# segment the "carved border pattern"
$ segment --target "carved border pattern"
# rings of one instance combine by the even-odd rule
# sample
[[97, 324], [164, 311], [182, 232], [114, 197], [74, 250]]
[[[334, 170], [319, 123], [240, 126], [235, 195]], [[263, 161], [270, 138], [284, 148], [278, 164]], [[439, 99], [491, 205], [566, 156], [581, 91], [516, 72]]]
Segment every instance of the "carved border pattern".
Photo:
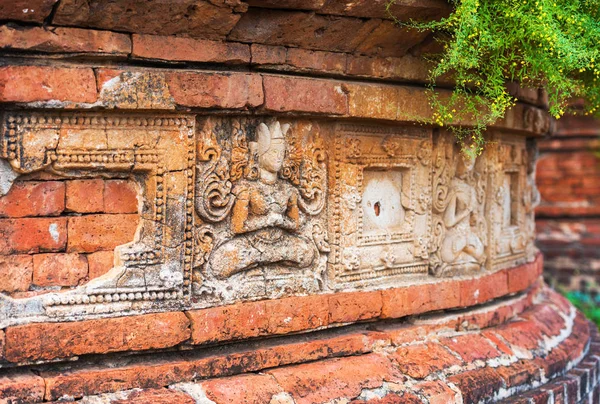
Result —
[[190, 293], [193, 255], [193, 206], [195, 163], [195, 145], [194, 132], [195, 120], [194, 116], [168, 115], [150, 118], [127, 114], [101, 114], [85, 112], [28, 112], [6, 111], [2, 120], [4, 129], [0, 134], [0, 157], [8, 160], [16, 172], [27, 173], [49, 168], [57, 173], [72, 174], [78, 170], [89, 171], [102, 170], [152, 173], [156, 191], [153, 203], [153, 220], [161, 225], [155, 226], [154, 245], [144, 251], [134, 251], [120, 255], [125, 267], [131, 268], [164, 263], [164, 233], [168, 226], [166, 213], [167, 193], [164, 176], [167, 171], [165, 165], [166, 155], [170, 150], [146, 148], [99, 149], [91, 148], [65, 148], [47, 147], [43, 161], [29, 161], [23, 135], [28, 131], [76, 129], [106, 129], [165, 130], [177, 133], [186, 132], [184, 143], [186, 151], [185, 174], [187, 183], [184, 193], [185, 204], [182, 266], [183, 282], [180, 287], [163, 288], [155, 286], [139, 290], [125, 286], [112, 290], [105, 288], [89, 291], [80, 288], [67, 292], [42, 296], [44, 306], [104, 303], [130, 301], [151, 301], [188, 298]]

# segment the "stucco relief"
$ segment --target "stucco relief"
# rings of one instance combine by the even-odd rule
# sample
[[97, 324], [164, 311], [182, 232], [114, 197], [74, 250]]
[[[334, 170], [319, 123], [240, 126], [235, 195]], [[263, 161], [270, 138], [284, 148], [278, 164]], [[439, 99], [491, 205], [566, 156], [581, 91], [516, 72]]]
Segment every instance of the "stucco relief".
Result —
[[233, 294], [259, 296], [270, 295], [281, 290], [304, 292], [318, 290], [324, 281], [322, 277], [328, 248], [324, 207], [327, 189], [327, 179], [325, 153], [318, 130], [303, 130], [301, 126], [292, 127], [272, 119], [267, 122], [250, 119], [209, 118], [200, 132], [195, 204], [197, 212], [203, 222], [200, 226], [210, 239], [209, 245], [202, 250], [196, 261], [194, 281], [197, 292], [218, 298]]
[[430, 199], [430, 181], [431, 131], [412, 127], [392, 128], [355, 125], [340, 125], [336, 131], [335, 147], [330, 198], [330, 226], [332, 237], [329, 274], [332, 287], [343, 287], [350, 284], [374, 285], [399, 278], [427, 273]]
[[447, 276], [479, 271], [486, 263], [486, 247], [488, 243], [487, 233], [489, 225], [485, 213], [487, 186], [486, 152], [480, 157], [470, 158], [462, 154], [448, 133], [437, 136], [433, 166], [432, 240], [430, 247], [431, 256], [430, 271], [434, 276]]
[[533, 211], [540, 197], [535, 187], [535, 148], [519, 135], [494, 134], [484, 153], [475, 159], [464, 159], [451, 134], [420, 127], [347, 124], [262, 117], [198, 117], [191, 115], [163, 115], [77, 112], [44, 113], [22, 111], [4, 113], [0, 138], [0, 158], [5, 189], [18, 175], [42, 170], [73, 178], [108, 177], [133, 179], [139, 185], [141, 222], [134, 240], [117, 248], [112, 271], [72, 290], [19, 299], [0, 295], [0, 326], [27, 322], [142, 313], [152, 311], [207, 307], [252, 299], [275, 298], [288, 295], [325, 293], [341, 289], [376, 289], [399, 283], [430, 282], [432, 276], [467, 275], [514, 265], [535, 256]]

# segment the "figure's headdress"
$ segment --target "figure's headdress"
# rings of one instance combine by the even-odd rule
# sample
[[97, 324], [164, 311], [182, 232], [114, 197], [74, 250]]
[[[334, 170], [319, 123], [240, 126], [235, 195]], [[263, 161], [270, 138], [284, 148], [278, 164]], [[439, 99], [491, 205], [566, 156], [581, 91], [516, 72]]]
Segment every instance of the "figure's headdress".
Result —
[[257, 138], [258, 150], [258, 155], [260, 156], [266, 153], [270, 148], [273, 141], [279, 139], [285, 139], [285, 135], [289, 129], [290, 125], [288, 124], [280, 125], [279, 121], [275, 120], [268, 127], [264, 122], [259, 125], [257, 130], [258, 134]]

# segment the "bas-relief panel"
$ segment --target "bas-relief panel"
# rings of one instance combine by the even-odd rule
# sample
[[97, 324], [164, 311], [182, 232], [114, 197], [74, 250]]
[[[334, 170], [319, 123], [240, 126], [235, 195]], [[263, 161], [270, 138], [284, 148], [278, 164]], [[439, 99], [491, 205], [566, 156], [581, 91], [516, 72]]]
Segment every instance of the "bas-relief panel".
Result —
[[463, 159], [450, 134], [420, 127], [391, 127], [249, 117], [148, 116], [124, 114], [5, 112], [0, 140], [0, 157], [9, 162], [13, 170], [3, 169], [3, 183], [13, 181], [13, 175], [45, 170], [69, 177], [118, 175], [135, 179], [140, 186], [141, 222], [134, 240], [116, 250], [114, 268], [107, 274], [73, 290], [25, 299], [0, 298], [0, 326], [8, 324], [216, 306], [243, 300], [274, 298], [286, 295], [326, 293], [334, 290], [379, 288], [429, 280], [431, 276], [463, 275], [510, 266], [534, 256], [533, 210], [538, 199], [534, 181], [535, 149], [521, 137], [495, 134], [484, 154], [473, 160]]

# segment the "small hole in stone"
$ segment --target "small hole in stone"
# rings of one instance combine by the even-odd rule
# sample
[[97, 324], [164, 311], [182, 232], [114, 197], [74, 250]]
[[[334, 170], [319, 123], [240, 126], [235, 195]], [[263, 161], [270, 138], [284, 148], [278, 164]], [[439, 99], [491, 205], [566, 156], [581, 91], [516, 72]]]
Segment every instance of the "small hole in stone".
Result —
[[381, 205], [380, 207], [380, 202], [376, 202], [374, 205], [374, 207], [375, 215], [378, 216], [380, 215]]

